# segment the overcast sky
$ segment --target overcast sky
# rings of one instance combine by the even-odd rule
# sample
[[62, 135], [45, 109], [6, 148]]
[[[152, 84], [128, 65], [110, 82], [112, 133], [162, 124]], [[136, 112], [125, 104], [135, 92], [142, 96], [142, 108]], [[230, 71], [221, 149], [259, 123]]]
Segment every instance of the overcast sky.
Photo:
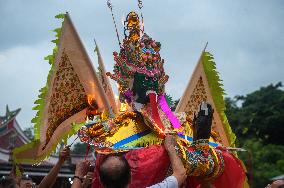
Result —
[[[284, 82], [284, 0], [178, 0], [143, 0], [144, 7], [143, 11], [145, 23], [145, 31], [162, 44], [161, 53], [166, 62], [165, 68], [170, 78], [166, 90], [175, 100], [181, 96], [192, 73], [194, 67], [206, 42], [210, 42], [207, 49], [213, 54], [225, 88], [227, 96], [244, 95], [271, 83]], [[60, 22], [53, 17], [59, 13], [68, 11], [95, 66], [97, 66], [97, 57], [92, 52], [95, 47], [93, 40], [94, 36], [98, 43], [108, 71], [112, 71], [113, 62], [112, 51], [119, 51], [110, 12], [106, 5], [106, 0], [0, 0], [0, 115], [4, 114], [6, 103], [13, 110], [17, 108], [22, 109], [17, 119], [22, 127], [27, 127], [31, 126], [30, 120], [35, 116], [32, 110], [40, 88], [45, 85], [46, 79], [50, 66], [43, 58], [51, 53], [54, 45], [50, 41], [54, 39], [54, 34], [50, 31], [59, 26]], [[132, 10], [137, 10], [137, 2], [133, 0], [112, 0], [114, 11], [120, 34], [123, 30], [121, 20]]]

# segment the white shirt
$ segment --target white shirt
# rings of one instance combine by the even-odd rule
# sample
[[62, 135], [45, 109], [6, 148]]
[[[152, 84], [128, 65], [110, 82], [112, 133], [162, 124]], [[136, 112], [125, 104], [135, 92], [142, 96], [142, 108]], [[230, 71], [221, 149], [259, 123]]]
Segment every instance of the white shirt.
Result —
[[178, 182], [175, 176], [170, 176], [168, 177], [160, 183], [153, 185], [147, 188], [178, 188]]

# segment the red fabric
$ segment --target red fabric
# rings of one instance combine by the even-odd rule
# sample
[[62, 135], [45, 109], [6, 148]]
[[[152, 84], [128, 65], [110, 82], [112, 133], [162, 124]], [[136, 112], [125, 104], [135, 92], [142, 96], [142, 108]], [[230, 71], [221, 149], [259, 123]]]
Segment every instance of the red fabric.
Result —
[[149, 97], [152, 110], [152, 118], [153, 118], [155, 122], [161, 130], [164, 130], [165, 129], [163, 123], [162, 123], [158, 112], [157, 101], [157, 95], [154, 93], [149, 93], [148, 95]]
[[[218, 149], [222, 150], [223, 157], [225, 162], [225, 167], [224, 171], [219, 177], [215, 179], [212, 183], [216, 188], [226, 188], [230, 187], [237, 188], [243, 188], [244, 183], [245, 179], [245, 172], [239, 159], [237, 158], [233, 155], [226, 151], [221, 149], [222, 148], [218, 148]], [[187, 179], [187, 182], [188, 188], [198, 188], [201, 186], [200, 185], [196, 179], [197, 178], [191, 177]]]
[[[154, 145], [147, 148], [136, 150], [129, 151], [125, 156], [128, 161], [131, 168], [131, 175], [132, 180], [129, 188], [143, 188], [163, 181], [165, 177], [170, 164], [169, 159], [164, 147]], [[104, 156], [100, 155], [97, 157], [96, 166], [95, 179], [93, 183], [93, 188], [102, 188], [101, 184], [100, 186], [98, 171], [99, 165], [102, 160]]]
[[243, 185], [245, 180], [246, 174], [245, 176], [245, 171], [242, 165], [240, 160], [233, 155], [228, 152], [223, 150], [222, 152], [225, 163], [225, 168], [223, 173], [220, 177], [215, 180], [214, 185], [219, 188], [231, 187], [234, 186], [234, 188], [243, 188]]
[[[162, 146], [152, 146], [142, 149], [129, 151], [125, 156], [131, 166], [132, 180], [129, 188], [143, 188], [160, 182], [164, 179], [170, 164], [168, 156], [165, 150]], [[245, 172], [240, 161], [234, 156], [226, 151], [222, 151], [225, 164], [225, 168], [223, 174], [216, 179], [212, 182], [216, 188], [226, 188], [230, 187], [237, 188], [243, 188], [243, 184], [245, 180]], [[98, 170], [99, 165], [104, 156], [101, 155], [97, 157], [96, 166], [95, 179], [93, 184], [93, 188], [102, 188], [99, 181]], [[186, 183], [186, 188], [200, 188], [199, 182], [193, 177], [188, 177]]]
[[85, 161], [87, 157], [90, 149], [90, 144], [88, 143], [85, 154], [85, 155], [84, 159], [85, 157]]

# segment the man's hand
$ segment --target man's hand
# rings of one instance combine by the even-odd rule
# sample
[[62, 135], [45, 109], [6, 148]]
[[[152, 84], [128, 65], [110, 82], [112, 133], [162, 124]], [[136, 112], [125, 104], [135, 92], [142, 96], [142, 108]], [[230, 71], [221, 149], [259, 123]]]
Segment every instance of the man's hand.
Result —
[[53, 167], [48, 174], [44, 178], [40, 183], [38, 187], [39, 188], [46, 188], [53, 187], [54, 184], [57, 178], [59, 172], [63, 164], [68, 157], [70, 157], [70, 148], [71, 147], [67, 146], [59, 152], [59, 159], [55, 166], [53, 166]]
[[77, 176], [81, 178], [85, 176], [88, 172], [89, 170], [90, 162], [88, 161], [81, 161], [77, 163], [75, 172], [75, 176]]
[[173, 176], [177, 179], [178, 185], [179, 186], [181, 186], [184, 181], [185, 181], [186, 177], [186, 171], [182, 162], [175, 150], [175, 146], [177, 145], [175, 137], [172, 135], [167, 134], [165, 138], [164, 145], [165, 148], [168, 154], [171, 164], [173, 171], [172, 177]]
[[175, 153], [176, 140], [174, 136], [169, 134], [167, 134], [165, 138], [164, 145], [164, 146], [167, 151], [167, 152], [171, 152], [174, 151]]
[[67, 146], [62, 150], [60, 151], [59, 156], [59, 160], [60, 162], [64, 162], [66, 159], [70, 157], [70, 148], [71, 147]]
[[90, 172], [90, 170], [85, 177], [84, 175], [84, 179], [83, 182], [82, 187], [85, 188], [89, 187], [93, 182], [94, 172]]
[[269, 184], [265, 187], [268, 188], [276, 188], [284, 186], [284, 180], [277, 180], [275, 181], [271, 184]]

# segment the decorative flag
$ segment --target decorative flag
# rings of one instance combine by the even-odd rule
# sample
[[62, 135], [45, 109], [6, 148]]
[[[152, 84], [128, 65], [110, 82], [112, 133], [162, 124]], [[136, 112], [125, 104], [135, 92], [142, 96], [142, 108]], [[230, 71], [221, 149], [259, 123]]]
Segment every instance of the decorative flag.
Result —
[[94, 98], [100, 111], [110, 111], [110, 106], [108, 102], [102, 86], [97, 77], [95, 71], [76, 30], [68, 14], [69, 13], [57, 15], [56, 18], [60, 18], [64, 19], [62, 28], [55, 29], [57, 39], [52, 41], [56, 44], [53, 54], [46, 57], [51, 66], [47, 80], [46, 86], [40, 90], [39, 99], [35, 101], [36, 106], [32, 109], [37, 111], [36, 117], [32, 121], [34, 124], [34, 131], [35, 138], [32, 142], [14, 150], [13, 152], [14, 162], [19, 163], [38, 163], [47, 158], [55, 150], [57, 145], [71, 136], [80, 128], [80, 123], [85, 123], [86, 109], [89, 106], [87, 98]]
[[98, 74], [100, 82], [103, 87], [105, 93], [107, 97], [112, 109], [115, 115], [116, 114], [118, 113], [118, 111], [114, 95], [110, 82], [108, 76], [106, 76], [106, 72], [102, 56], [101, 57], [100, 51], [98, 45], [95, 40], [96, 47], [95, 51], [97, 52], [98, 60], [99, 67], [98, 68], [99, 74]]
[[224, 111], [225, 111], [224, 93], [224, 89], [222, 87], [221, 81], [217, 71], [216, 70], [216, 66], [213, 57], [210, 53], [203, 50], [202, 53], [190, 80], [176, 108], [176, 112], [187, 112], [193, 119], [194, 115], [198, 110], [199, 105], [202, 101], [206, 101], [210, 103], [214, 109], [212, 130], [217, 135], [212, 135], [224, 146], [234, 146], [235, 136], [231, 129]]

